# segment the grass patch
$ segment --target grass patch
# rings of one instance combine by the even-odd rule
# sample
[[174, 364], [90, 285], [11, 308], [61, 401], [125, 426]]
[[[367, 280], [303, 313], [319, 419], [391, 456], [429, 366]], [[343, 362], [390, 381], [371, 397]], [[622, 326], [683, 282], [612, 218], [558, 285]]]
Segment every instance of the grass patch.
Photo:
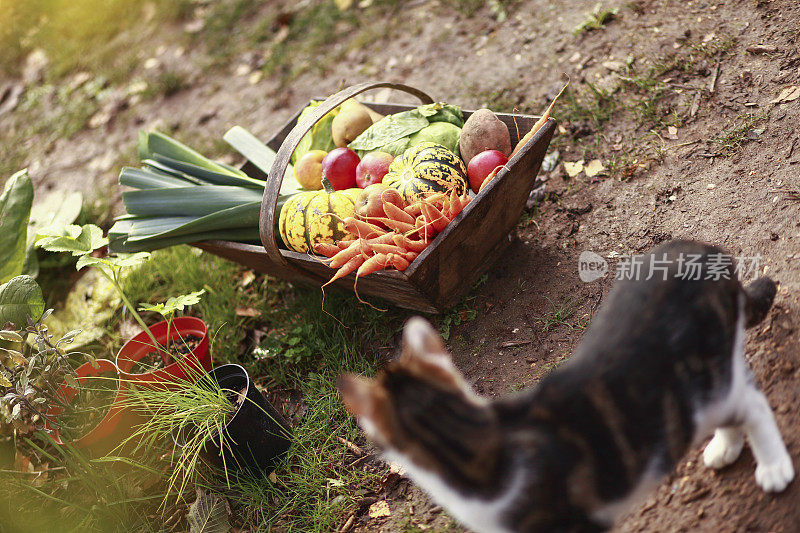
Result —
[[577, 36], [583, 33], [601, 29], [608, 23], [615, 19], [618, 13], [618, 8], [602, 8], [601, 4], [598, 3], [590, 13], [586, 17], [584, 21], [574, 28], [573, 35]]
[[[154, 252], [151, 260], [129, 274], [124, 281], [123, 287], [131, 301], [137, 303], [141, 302], [164, 301], [169, 297], [184, 294], [204, 288], [207, 292], [196, 308], [208, 327], [214, 363], [237, 362], [240, 342], [244, 334], [243, 327], [246, 319], [236, 315], [236, 308], [252, 307], [264, 294], [266, 286], [262, 285], [245, 289], [238, 282], [244, 269], [239, 265], [186, 246], [177, 246]], [[156, 316], [151, 316], [151, 322], [157, 320]]]
[[[126, 34], [128, 30], [140, 26], [148, 16], [155, 20], [170, 22], [186, 15], [191, 6], [191, 0], [166, 0], [149, 4], [118, 0], [26, 0], [0, 3], [0, 18], [4, 23], [0, 28], [0, 66], [8, 72], [15, 74], [20, 72], [25, 57], [35, 49], [43, 49], [50, 63], [49, 74], [52, 79], [58, 79], [70, 72], [81, 69], [97, 73], [117, 69], [127, 70], [137, 47], [131, 45], [132, 37], [147, 39], [141, 32]], [[149, 14], [145, 10], [154, 8], [153, 12]]]
[[587, 81], [586, 86], [587, 90], [579, 91], [571, 87], [566, 90], [563, 96], [563, 103], [563, 107], [558, 116], [562, 117], [571, 122], [591, 122], [597, 130], [601, 130], [604, 124], [610, 120], [618, 108], [617, 98], [609, 91]]
[[550, 302], [551, 309], [539, 317], [535, 317], [534, 320], [542, 329], [542, 333], [546, 334], [554, 330], [561, 325], [566, 326], [569, 330], [584, 329], [588, 324], [588, 319], [584, 318], [575, 318], [578, 309], [583, 302], [583, 300], [569, 296], [563, 302], [555, 302], [548, 297], [544, 297]]
[[712, 138], [710, 142], [717, 145], [719, 154], [725, 156], [730, 156], [737, 152], [741, 146], [756, 137], [751, 137], [751, 132], [754, 125], [768, 117], [768, 112], [764, 112], [756, 114], [739, 114], [733, 121], [729, 121], [725, 128], [718, 136]]

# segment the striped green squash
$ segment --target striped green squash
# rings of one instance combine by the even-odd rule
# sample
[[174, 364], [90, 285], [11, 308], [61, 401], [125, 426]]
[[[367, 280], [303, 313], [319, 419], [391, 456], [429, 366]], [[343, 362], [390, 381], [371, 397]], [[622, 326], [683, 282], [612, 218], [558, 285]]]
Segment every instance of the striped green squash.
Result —
[[392, 162], [382, 182], [400, 192], [407, 204], [423, 196], [438, 192], [449, 192], [454, 186], [460, 196], [468, 187], [465, 167], [459, 157], [442, 145], [431, 142], [422, 142], [409, 148]]
[[358, 188], [334, 191], [327, 180], [323, 180], [324, 189], [297, 193], [286, 200], [280, 212], [279, 223], [279, 232], [283, 241], [289, 249], [302, 253], [313, 252], [313, 245], [319, 243], [333, 243], [350, 235], [344, 229], [342, 220], [355, 214], [355, 199], [362, 190]]

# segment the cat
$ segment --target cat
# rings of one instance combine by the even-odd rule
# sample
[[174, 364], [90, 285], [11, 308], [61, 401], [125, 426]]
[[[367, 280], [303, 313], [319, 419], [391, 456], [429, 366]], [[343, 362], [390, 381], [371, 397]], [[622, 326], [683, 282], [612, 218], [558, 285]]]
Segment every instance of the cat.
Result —
[[[404, 327], [401, 355], [373, 379], [343, 375], [338, 382], [342, 401], [388, 460], [404, 467], [409, 477], [460, 522], [477, 532], [582, 532], [606, 530], [623, 513], [658, 485], [692, 446], [714, 432], [702, 455], [706, 466], [719, 469], [737, 460], [746, 436], [756, 461], [755, 480], [765, 492], [781, 492], [794, 477], [794, 468], [767, 401], [754, 382], [744, 358], [745, 329], [764, 319], [776, 294], [776, 284], [766, 276], [743, 288], [736, 277], [732, 258], [717, 247], [690, 241], [671, 241], [643, 257], [640, 279], [618, 280], [571, 357], [530, 390], [491, 401], [476, 395], [455, 367], [440, 336], [423, 318], [411, 318]], [[685, 275], [690, 262], [700, 267], [698, 278]]]

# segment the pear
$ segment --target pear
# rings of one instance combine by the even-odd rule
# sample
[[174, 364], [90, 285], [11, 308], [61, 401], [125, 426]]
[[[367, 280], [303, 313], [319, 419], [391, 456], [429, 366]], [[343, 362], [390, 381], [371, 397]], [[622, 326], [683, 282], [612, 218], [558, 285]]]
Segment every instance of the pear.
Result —
[[334, 143], [337, 147], [345, 147], [364, 131], [373, 124], [373, 120], [367, 107], [353, 99], [349, 99], [342, 103], [340, 110], [332, 122], [332, 135]]

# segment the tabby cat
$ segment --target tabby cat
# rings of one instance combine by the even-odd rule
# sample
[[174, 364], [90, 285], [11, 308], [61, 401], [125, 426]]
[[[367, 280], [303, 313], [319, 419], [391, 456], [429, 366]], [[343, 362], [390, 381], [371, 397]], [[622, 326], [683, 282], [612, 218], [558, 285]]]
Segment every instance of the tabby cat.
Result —
[[[403, 465], [410, 477], [461, 523], [478, 532], [566, 532], [603, 531], [670, 472], [692, 445], [717, 430], [703, 453], [705, 465], [717, 469], [732, 463], [739, 457], [746, 435], [757, 463], [754, 477], [765, 492], [781, 492], [794, 477], [794, 469], [765, 396], [757, 389], [744, 358], [745, 329], [765, 318], [777, 290], [773, 280], [760, 278], [744, 289], [736, 278], [732, 258], [716, 247], [689, 241], [672, 241], [644, 256], [639, 280], [619, 280], [598, 312], [574, 355], [531, 390], [492, 401], [477, 396], [455, 368], [439, 335], [421, 318], [411, 318], [404, 329], [402, 355], [373, 380], [343, 375], [339, 387], [343, 401], [390, 461]], [[685, 275], [689, 262], [695, 267], [693, 276]]]

